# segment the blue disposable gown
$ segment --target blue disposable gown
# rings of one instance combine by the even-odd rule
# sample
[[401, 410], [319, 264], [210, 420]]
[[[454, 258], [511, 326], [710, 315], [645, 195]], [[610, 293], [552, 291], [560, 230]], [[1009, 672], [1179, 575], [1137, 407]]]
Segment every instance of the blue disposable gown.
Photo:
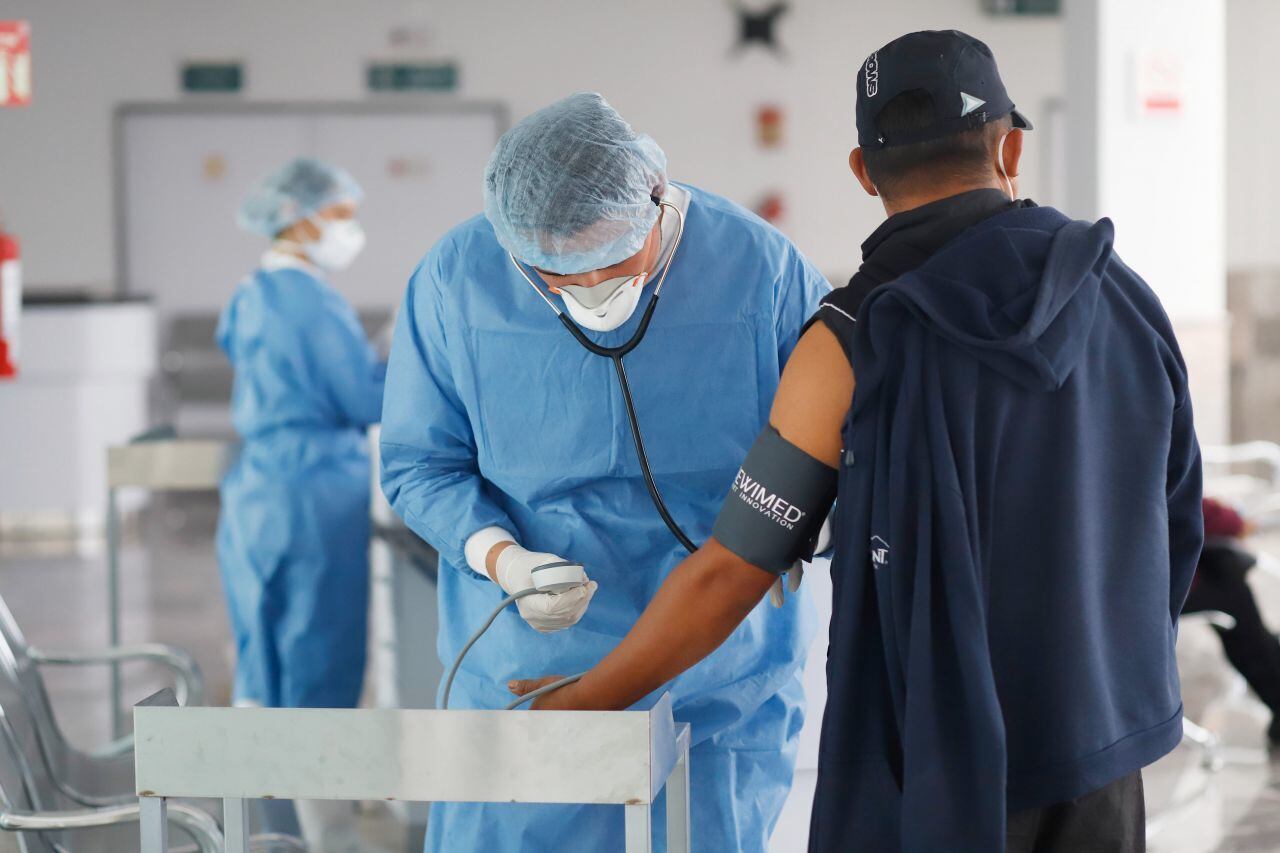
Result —
[[[661, 521], [646, 492], [612, 364], [583, 350], [513, 267], [484, 217], [474, 217], [447, 234], [422, 261], [410, 283], [394, 336], [381, 444], [384, 490], [406, 523], [441, 552], [439, 655], [447, 664], [504, 594], [497, 585], [467, 569], [462, 548], [469, 534], [493, 524], [514, 533], [523, 546], [581, 561], [600, 588], [579, 624], [556, 634], [539, 635], [510, 607], [469, 654], [454, 684], [450, 707], [501, 708], [508, 702], [507, 679], [586, 670], [619, 643], [684, 552]], [[673, 516], [695, 541], [705, 541], [733, 478], [767, 416], [783, 367], [802, 325], [830, 286], [783, 235], [734, 204], [694, 189], [683, 236], [645, 340], [625, 359], [654, 474]], [[789, 790], [804, 707], [800, 671], [813, 628], [812, 603], [801, 595], [781, 609], [759, 606], [722, 647], [670, 685], [678, 719], [693, 723], [693, 839], [702, 851], [762, 851]], [[622, 808], [583, 806], [434, 804], [429, 818], [428, 851], [545, 851], [622, 849]], [[592, 337], [611, 346], [628, 340], [641, 318], [642, 308], [620, 329]]]
[[364, 671], [367, 612], [370, 472], [365, 428], [379, 418], [385, 369], [368, 342], [352, 306], [306, 267], [261, 269], [242, 282], [221, 317], [216, 338], [235, 369], [231, 415], [244, 447], [223, 482], [217, 548], [238, 654], [235, 683], [235, 699], [282, 707], [355, 707]]

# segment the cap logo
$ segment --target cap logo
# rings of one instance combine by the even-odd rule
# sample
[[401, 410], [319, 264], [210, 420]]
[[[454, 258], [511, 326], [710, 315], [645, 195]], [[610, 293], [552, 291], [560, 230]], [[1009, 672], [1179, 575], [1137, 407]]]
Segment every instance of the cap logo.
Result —
[[878, 91], [878, 52], [870, 55], [866, 62], [864, 70], [866, 93], [867, 97], [874, 97]]
[[966, 116], [970, 114], [986, 103], [985, 100], [977, 98], [961, 91], [962, 105], [961, 117]]

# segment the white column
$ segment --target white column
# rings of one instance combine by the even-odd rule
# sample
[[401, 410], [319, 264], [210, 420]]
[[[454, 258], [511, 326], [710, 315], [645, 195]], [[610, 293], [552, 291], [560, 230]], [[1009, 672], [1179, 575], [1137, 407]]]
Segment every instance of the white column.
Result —
[[1222, 443], [1228, 438], [1228, 378], [1225, 229], [1225, 0], [1064, 0], [1067, 74], [1067, 213], [1084, 218], [1110, 217], [1116, 224], [1118, 253], [1159, 295], [1175, 326], [1190, 372], [1197, 424], [1202, 443]]

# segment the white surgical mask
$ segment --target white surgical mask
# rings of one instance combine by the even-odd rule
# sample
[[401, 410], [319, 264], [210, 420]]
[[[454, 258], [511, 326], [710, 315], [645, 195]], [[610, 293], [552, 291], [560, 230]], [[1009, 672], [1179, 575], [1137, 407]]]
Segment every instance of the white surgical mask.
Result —
[[608, 279], [593, 286], [565, 285], [558, 288], [562, 300], [572, 319], [584, 328], [601, 332], [611, 331], [625, 324], [637, 309], [648, 272], [633, 276], [624, 276]]
[[303, 245], [302, 249], [310, 260], [320, 268], [330, 272], [339, 271], [348, 268], [365, 246], [366, 236], [360, 224], [354, 219], [329, 220], [316, 218], [311, 220], [320, 232], [317, 239]]

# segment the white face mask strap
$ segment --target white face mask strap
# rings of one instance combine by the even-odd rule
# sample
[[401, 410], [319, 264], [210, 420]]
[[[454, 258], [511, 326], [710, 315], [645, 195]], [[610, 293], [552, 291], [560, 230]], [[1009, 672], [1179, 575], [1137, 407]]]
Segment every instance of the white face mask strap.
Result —
[[315, 238], [307, 242], [309, 243], [316, 243], [321, 242], [329, 229], [329, 225], [332, 221], [321, 217], [318, 212], [307, 217], [301, 221], [309, 222], [315, 229], [317, 233]]
[[562, 312], [558, 308], [526, 273], [521, 263], [517, 260], [513, 254], [509, 253], [509, 257], [512, 263], [522, 276], [550, 308], [559, 316]]
[[1008, 194], [1011, 200], [1016, 200], [1011, 180], [1008, 176], [1005, 169], [1003, 158], [1003, 154], [1005, 143], [1012, 131], [1007, 131], [1000, 139], [997, 149], [997, 166], [1001, 177], [1005, 182]]
[[[679, 221], [679, 228], [670, 254], [655, 287], [655, 295], [659, 294], [683, 236], [684, 226], [684, 213], [675, 205], [664, 201], [659, 204], [674, 211]], [[526, 272], [522, 264], [517, 260], [513, 254], [508, 253], [510, 260], [520, 274], [549, 307], [559, 315], [563, 312], [556, 306]]]
[[318, 232], [315, 239], [304, 242], [287, 239], [277, 239], [273, 240], [274, 245], [287, 248], [293, 251], [305, 252], [308, 244], [314, 243], [322, 239], [326, 229], [326, 220], [322, 218], [316, 213], [298, 220], [289, 227], [291, 228], [303, 222], [309, 222]]

